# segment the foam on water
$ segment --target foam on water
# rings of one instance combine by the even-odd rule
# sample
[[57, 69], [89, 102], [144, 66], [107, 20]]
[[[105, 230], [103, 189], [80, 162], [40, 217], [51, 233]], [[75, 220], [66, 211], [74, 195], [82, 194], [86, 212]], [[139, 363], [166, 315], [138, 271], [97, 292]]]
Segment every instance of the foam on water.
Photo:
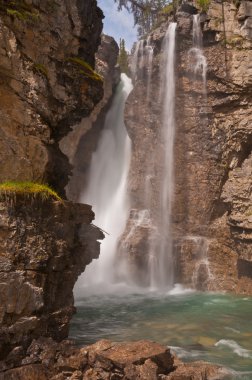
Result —
[[186, 288], [182, 285], [180, 284], [175, 284], [173, 288], [167, 292], [167, 295], [182, 295], [195, 292], [195, 290], [194, 289]]
[[227, 347], [231, 349], [232, 351], [232, 352], [241, 357], [248, 358], [252, 358], [252, 351], [242, 348], [236, 341], [232, 340], [221, 339], [214, 345], [217, 347]]

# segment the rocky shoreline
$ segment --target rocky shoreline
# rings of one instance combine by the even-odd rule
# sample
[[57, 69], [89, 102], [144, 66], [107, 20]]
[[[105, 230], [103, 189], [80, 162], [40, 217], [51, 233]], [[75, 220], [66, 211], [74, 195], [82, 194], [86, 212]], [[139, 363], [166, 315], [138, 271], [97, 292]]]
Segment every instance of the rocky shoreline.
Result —
[[17, 347], [9, 356], [4, 365], [0, 363], [1, 368], [0, 379], [5, 380], [109, 380], [215, 380], [230, 379], [228, 370], [224, 368], [207, 363], [201, 362], [197, 362], [184, 364], [172, 355], [170, 349], [153, 342], [145, 341], [116, 343], [106, 340], [102, 340], [92, 345], [81, 348], [77, 348], [71, 341], [63, 341], [59, 343], [49, 338], [40, 338], [33, 341], [26, 351], [21, 347]]

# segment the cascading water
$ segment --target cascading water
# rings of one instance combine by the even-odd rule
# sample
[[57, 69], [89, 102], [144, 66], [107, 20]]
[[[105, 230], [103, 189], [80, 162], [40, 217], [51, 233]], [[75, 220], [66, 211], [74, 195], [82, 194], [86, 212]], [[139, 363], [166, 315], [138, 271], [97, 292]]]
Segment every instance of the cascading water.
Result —
[[89, 178], [89, 185], [82, 195], [80, 201], [92, 205], [95, 213], [95, 224], [108, 233], [101, 245], [101, 251], [99, 259], [92, 262], [87, 268], [84, 275], [80, 277], [76, 286], [77, 292], [86, 284], [89, 286], [103, 284], [109, 284], [113, 282], [113, 266], [118, 240], [124, 229], [129, 211], [129, 207], [127, 193], [127, 178], [129, 169], [131, 153], [131, 143], [124, 124], [124, 110], [125, 102], [132, 89], [132, 84], [130, 79], [124, 74], [122, 74], [113, 102], [109, 111], [106, 116], [104, 128], [96, 151], [92, 157]]
[[[192, 68], [195, 76], [194, 81], [196, 81], [197, 76], [200, 75], [201, 85], [201, 94], [200, 102], [201, 106], [199, 112], [201, 116], [204, 116], [204, 120], [202, 119], [202, 123], [205, 122], [207, 126], [208, 120], [207, 81], [207, 60], [204, 55], [203, 48], [203, 37], [202, 33], [200, 16], [201, 15], [197, 14], [193, 16], [193, 46], [191, 50], [190, 48], [189, 55], [191, 58]], [[192, 281], [193, 285], [197, 288], [197, 282], [205, 282], [213, 280], [208, 259], [208, 241], [206, 237], [202, 236], [195, 236], [194, 238], [197, 243], [200, 252], [200, 256], [197, 263], [192, 277]], [[206, 278], [202, 281], [202, 277]]]
[[138, 40], [136, 44], [132, 60], [131, 67], [132, 78], [134, 82], [137, 78], [137, 75], [140, 67], [141, 69], [143, 64], [144, 48], [144, 40]]
[[164, 154], [163, 171], [161, 187], [160, 212], [160, 217], [158, 229], [159, 231], [159, 238], [152, 238], [153, 242], [150, 249], [149, 260], [150, 283], [152, 288], [158, 288], [171, 287], [173, 284], [173, 267], [172, 246], [171, 223], [171, 216], [173, 196], [174, 186], [174, 149], [175, 127], [175, 74], [174, 70], [175, 66], [175, 49], [176, 23], [170, 23], [163, 42], [164, 61], [163, 70], [160, 74], [162, 79], [163, 86], [161, 91], [163, 98], [162, 138], [164, 147]]
[[205, 99], [206, 101], [207, 95], [207, 85], [206, 81], [207, 67], [207, 61], [202, 49], [203, 45], [203, 39], [201, 27], [200, 22], [200, 16], [201, 15], [197, 14], [193, 16], [193, 45], [192, 49], [190, 49], [189, 53], [192, 57], [194, 74], [196, 75], [199, 74], [201, 75], [203, 84], [203, 88], [202, 88]]
[[149, 101], [150, 95], [151, 84], [152, 74], [153, 55], [153, 48], [151, 44], [151, 38], [150, 35], [147, 39], [147, 42], [145, 47], [147, 62], [147, 97], [147, 101]]

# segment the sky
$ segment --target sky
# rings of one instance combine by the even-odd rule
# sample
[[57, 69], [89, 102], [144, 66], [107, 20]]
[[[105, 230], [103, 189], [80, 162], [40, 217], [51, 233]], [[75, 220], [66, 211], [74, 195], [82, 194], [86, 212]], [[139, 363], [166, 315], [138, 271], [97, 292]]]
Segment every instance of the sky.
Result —
[[105, 19], [103, 20], [104, 26], [103, 32], [108, 35], [113, 36], [118, 43], [120, 38], [124, 38], [127, 50], [131, 50], [133, 44], [137, 39], [137, 29], [134, 25], [134, 23], [132, 15], [124, 9], [118, 13], [117, 6], [113, 0], [98, 0], [98, 4], [103, 11], [104, 15], [105, 15]]

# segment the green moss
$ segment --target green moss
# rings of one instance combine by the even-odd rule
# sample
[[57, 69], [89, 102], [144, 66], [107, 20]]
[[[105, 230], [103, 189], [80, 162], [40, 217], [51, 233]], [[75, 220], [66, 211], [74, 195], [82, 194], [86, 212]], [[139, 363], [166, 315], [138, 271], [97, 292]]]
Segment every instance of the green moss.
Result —
[[237, 9], [238, 9], [241, 3], [241, 0], [233, 0], [233, 2]]
[[243, 38], [240, 36], [233, 36], [232, 38], [228, 39], [226, 39], [226, 44], [231, 45], [233, 47], [239, 46], [238, 47], [242, 44]]
[[164, 15], [168, 15], [172, 13], [174, 9], [174, 7], [173, 3], [169, 3], [171, 4], [166, 5], [161, 11], [160, 13]]
[[22, 21], [29, 22], [35, 22], [39, 21], [40, 17], [39, 11], [31, 5], [26, 4], [22, 1], [14, 1], [0, 0], [0, 11], [4, 12], [8, 15], [14, 18], [16, 18]]
[[78, 57], [70, 57], [72, 58], [68, 58], [67, 61], [75, 64], [82, 68], [82, 69], [78, 72], [88, 78], [93, 79], [91, 80], [103, 81], [103, 80], [102, 76], [95, 72], [89, 64], [80, 58]]
[[246, 216], [252, 216], [252, 207], [250, 207], [245, 213]]
[[208, 9], [210, 4], [210, 0], [196, 0], [196, 2], [199, 7], [201, 11], [206, 12]]
[[7, 9], [7, 14], [11, 16], [13, 16], [23, 21], [26, 21], [27, 19], [27, 18], [24, 13], [22, 13], [19, 11], [12, 9]]
[[52, 199], [60, 201], [62, 201], [62, 200], [58, 194], [52, 189], [47, 185], [38, 183], [28, 182], [13, 182], [10, 181], [6, 182], [0, 183], [0, 199], [3, 198], [9, 198], [9, 197], [17, 195], [17, 194], [26, 196], [34, 198], [39, 197], [43, 200]]
[[47, 69], [43, 64], [35, 63], [33, 67], [34, 67], [35, 71], [36, 71], [41, 74], [45, 76], [47, 79], [48, 77], [48, 73]]
[[6, 13], [7, 11], [7, 14], [13, 17], [15, 17], [22, 21], [35, 21], [33, 22], [39, 21], [40, 17], [38, 13], [31, 12], [27, 11], [12, 9], [7, 8]]

